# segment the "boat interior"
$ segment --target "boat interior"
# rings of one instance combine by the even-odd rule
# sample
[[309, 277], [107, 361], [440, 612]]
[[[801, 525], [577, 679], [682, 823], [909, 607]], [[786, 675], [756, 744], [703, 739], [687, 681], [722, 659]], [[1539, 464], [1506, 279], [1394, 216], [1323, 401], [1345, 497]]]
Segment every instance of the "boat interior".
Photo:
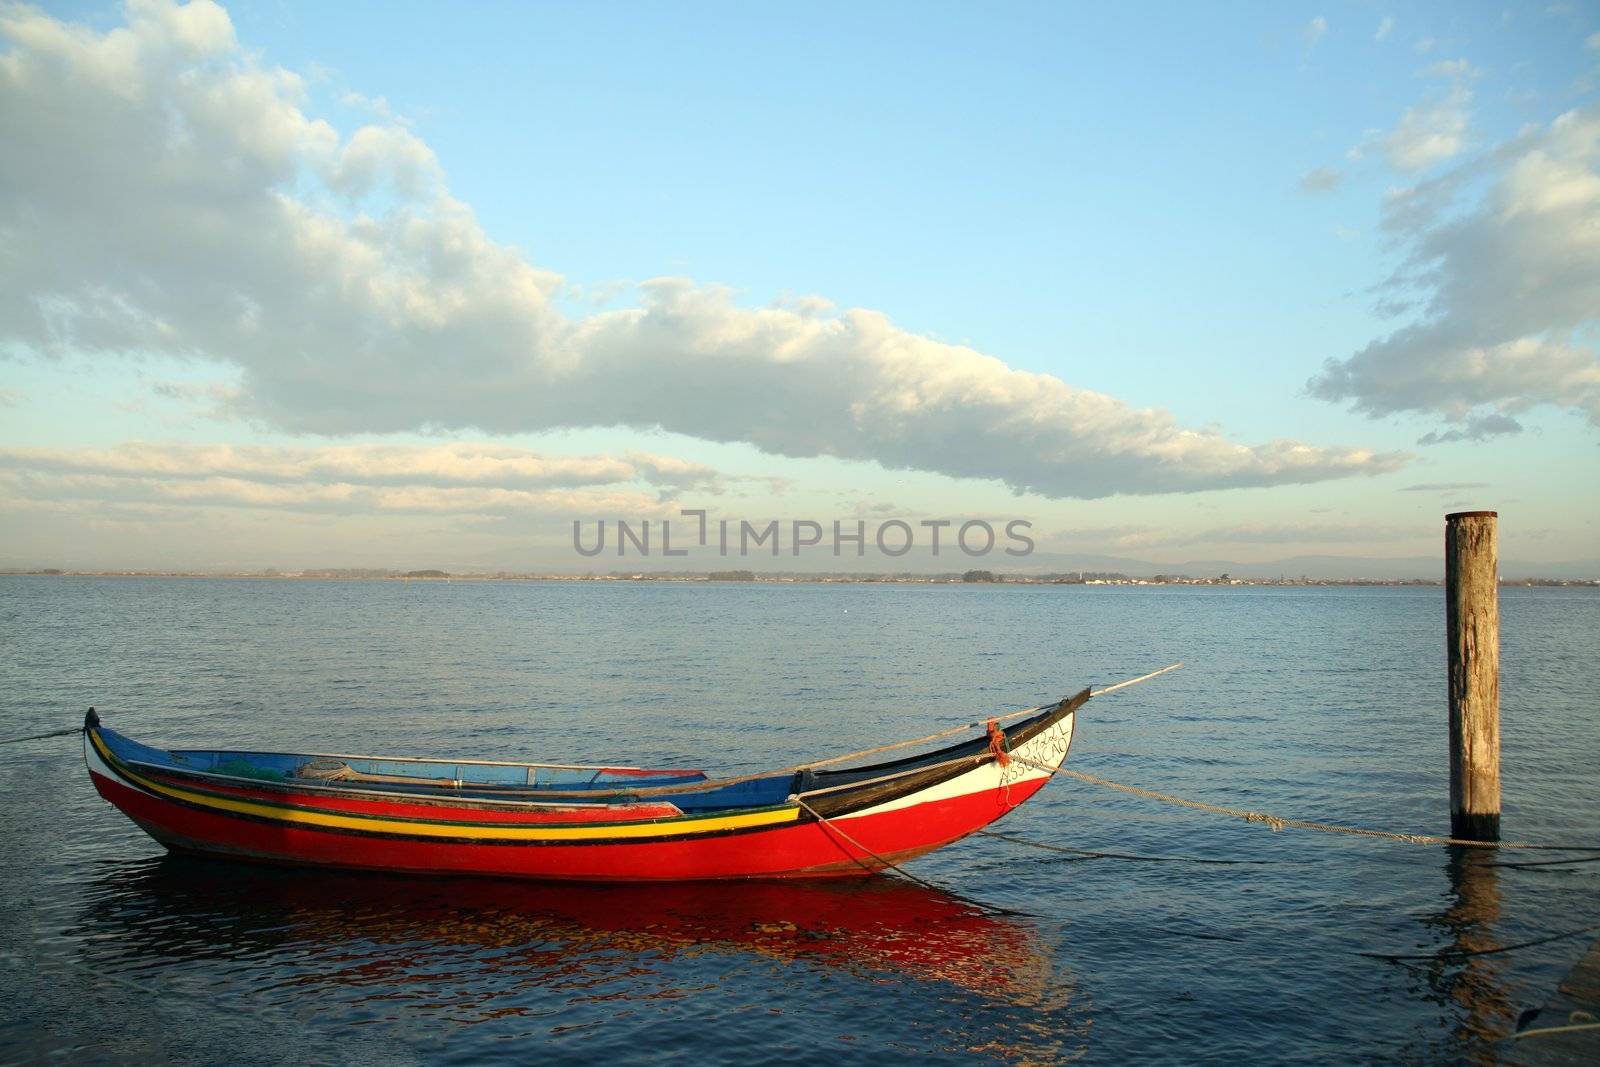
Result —
[[[434, 795], [444, 792], [463, 799], [540, 800], [576, 804], [638, 803], [637, 790], [656, 787], [684, 787], [707, 781], [708, 788], [676, 790], [664, 797], [686, 813], [779, 805], [797, 791], [831, 793], [931, 772], [939, 765], [983, 754], [991, 744], [986, 735], [908, 757], [838, 769], [783, 771], [721, 786], [709, 781], [705, 771], [415, 758], [193, 749], [166, 750], [146, 745], [99, 725], [98, 734], [118, 761], [156, 770], [240, 779], [280, 786]], [[1056, 713], [1053, 709], [1015, 725], [1009, 733], [1018, 738], [1030, 735]], [[562, 795], [606, 791], [599, 796]]]

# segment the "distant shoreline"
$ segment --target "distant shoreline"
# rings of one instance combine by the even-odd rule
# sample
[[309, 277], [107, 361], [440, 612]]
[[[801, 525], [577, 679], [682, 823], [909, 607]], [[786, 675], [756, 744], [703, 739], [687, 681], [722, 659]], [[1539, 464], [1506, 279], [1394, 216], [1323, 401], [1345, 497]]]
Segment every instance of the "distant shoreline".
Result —
[[[1267, 578], [1199, 577], [1180, 575], [1135, 576], [1097, 573], [1092, 576], [1001, 574], [976, 578], [956, 573], [924, 574], [895, 574], [711, 572], [606, 573], [584, 575], [504, 572], [384, 571], [362, 569], [290, 571], [77, 570], [45, 568], [41, 569], [0, 569], [0, 577], [57, 577], [232, 579], [294, 581], [316, 580], [396, 582], [676, 582], [733, 584], [869, 584], [1050, 586], [1057, 585], [1109, 586], [1332, 586], [1344, 587], [1413, 586], [1442, 586], [1443, 578], [1319, 578], [1310, 576]], [[1563, 579], [1532, 577], [1499, 580], [1502, 587], [1600, 587], [1600, 579]]]

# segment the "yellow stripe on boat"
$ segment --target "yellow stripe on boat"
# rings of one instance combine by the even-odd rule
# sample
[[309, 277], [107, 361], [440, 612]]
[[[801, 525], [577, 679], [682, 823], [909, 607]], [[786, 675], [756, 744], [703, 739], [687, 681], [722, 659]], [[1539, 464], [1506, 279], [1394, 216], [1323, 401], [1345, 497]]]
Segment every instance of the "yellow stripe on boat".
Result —
[[551, 841], [663, 837], [752, 828], [796, 821], [799, 811], [798, 806], [729, 815], [603, 826], [535, 827], [487, 825], [443, 825], [434, 823], [401, 821], [375, 816], [350, 815], [299, 808], [288, 808], [202, 794], [151, 781], [130, 770], [111, 753], [97, 734], [90, 734], [96, 748], [107, 764], [141, 787], [157, 794], [210, 809], [318, 827], [440, 838], [523, 841]]

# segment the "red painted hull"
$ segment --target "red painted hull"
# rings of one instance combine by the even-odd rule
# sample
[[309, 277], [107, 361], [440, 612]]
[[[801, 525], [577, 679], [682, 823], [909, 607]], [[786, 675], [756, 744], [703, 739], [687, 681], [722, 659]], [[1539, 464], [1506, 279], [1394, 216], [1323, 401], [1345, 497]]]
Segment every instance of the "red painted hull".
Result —
[[873, 855], [898, 862], [943, 846], [995, 821], [1038, 791], [1046, 778], [1010, 786], [1008, 798], [992, 791], [919, 804], [888, 813], [851, 818], [844, 826], [859, 848], [817, 822], [706, 837], [659, 842], [584, 844], [480, 844], [371, 838], [313, 829], [277, 826], [200, 811], [154, 797], [97, 773], [92, 776], [99, 793], [168, 848], [277, 862], [435, 874], [466, 874], [564, 880], [629, 881], [794, 877], [861, 876], [883, 867]]

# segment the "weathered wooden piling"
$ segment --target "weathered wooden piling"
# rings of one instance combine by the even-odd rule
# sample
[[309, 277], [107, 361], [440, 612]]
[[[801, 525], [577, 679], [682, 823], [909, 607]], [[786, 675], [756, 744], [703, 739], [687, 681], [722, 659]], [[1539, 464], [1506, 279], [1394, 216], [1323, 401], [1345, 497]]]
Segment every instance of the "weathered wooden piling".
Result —
[[1500, 832], [1500, 804], [1499, 660], [1497, 512], [1472, 511], [1447, 514], [1445, 538], [1445, 576], [1449, 705], [1451, 817], [1452, 836], [1472, 840], [1498, 841]]

